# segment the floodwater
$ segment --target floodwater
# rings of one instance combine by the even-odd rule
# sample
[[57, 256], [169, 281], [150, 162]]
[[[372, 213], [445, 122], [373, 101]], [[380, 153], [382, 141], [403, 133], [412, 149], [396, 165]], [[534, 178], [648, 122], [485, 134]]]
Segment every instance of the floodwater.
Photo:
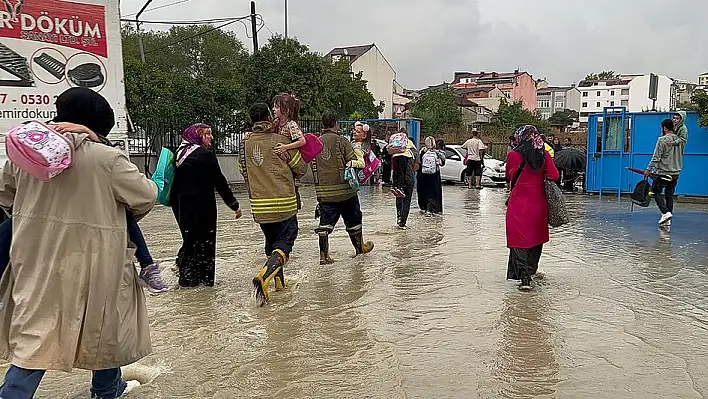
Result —
[[[396, 231], [394, 200], [390, 195], [374, 191], [361, 193], [366, 238], [376, 241], [376, 250], [367, 256], [350, 260], [353, 250], [341, 226], [331, 238], [331, 253], [337, 261], [333, 266], [319, 266], [312, 188], [302, 187], [305, 209], [300, 215], [301, 233], [286, 272], [290, 289], [272, 296], [272, 304], [258, 309], [251, 301], [251, 280], [264, 260], [261, 232], [247, 213], [237, 222], [227, 208], [221, 207], [218, 242], [217, 288], [180, 290], [148, 298], [154, 352], [129, 371], [147, 383], [129, 395], [135, 398], [686, 398], [700, 398], [708, 395], [707, 207], [679, 203], [671, 234], [661, 233], [656, 225], [659, 214], [655, 207], [631, 211], [628, 202], [576, 195], [567, 197], [573, 218], [570, 226], [554, 230], [541, 262], [549, 276], [533, 292], [521, 293], [505, 277], [507, 256], [504, 231], [505, 189], [467, 190], [458, 186], [444, 186], [445, 217], [427, 219], [413, 210], [408, 231]], [[163, 274], [172, 285], [177, 282], [169, 267], [180, 242], [171, 211], [160, 206], [141, 222], [153, 255], [165, 261]], [[79, 370], [70, 374], [48, 373], [37, 395], [41, 398], [88, 398], [90, 374]]]

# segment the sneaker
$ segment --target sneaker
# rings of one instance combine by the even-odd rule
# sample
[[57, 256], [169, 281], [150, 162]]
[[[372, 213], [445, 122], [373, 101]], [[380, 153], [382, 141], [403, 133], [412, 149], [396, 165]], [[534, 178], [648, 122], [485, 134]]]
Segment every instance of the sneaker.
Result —
[[659, 222], [660, 225], [664, 225], [668, 222], [670, 222], [673, 216], [671, 212], [666, 212], [668, 213], [663, 214]]
[[519, 290], [522, 291], [529, 291], [532, 289], [531, 284], [531, 279], [529, 278], [524, 278], [519, 286]]
[[139, 283], [153, 293], [161, 293], [169, 291], [169, 287], [167, 285], [163, 280], [160, 274], [159, 266], [157, 264], [153, 264], [146, 267], [141, 270], [140, 275]]
[[399, 230], [407, 230], [407, 227], [404, 225], [399, 224], [398, 227]]

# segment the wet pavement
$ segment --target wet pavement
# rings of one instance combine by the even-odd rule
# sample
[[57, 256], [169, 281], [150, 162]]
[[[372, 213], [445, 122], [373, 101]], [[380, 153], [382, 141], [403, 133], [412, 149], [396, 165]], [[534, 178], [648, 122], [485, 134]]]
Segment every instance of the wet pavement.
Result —
[[[301, 233], [285, 273], [291, 287], [273, 295], [271, 305], [256, 309], [251, 300], [251, 280], [264, 260], [261, 233], [248, 212], [237, 222], [225, 206], [220, 209], [216, 289], [180, 290], [148, 298], [154, 353], [127, 371], [147, 383], [129, 395], [135, 398], [559, 398], [700, 398], [708, 395], [708, 257], [708, 206], [678, 204], [671, 234], [661, 233], [656, 225], [659, 214], [655, 207], [630, 211], [629, 202], [576, 195], [567, 197], [573, 225], [552, 231], [552, 242], [546, 246], [541, 265], [549, 275], [530, 293], [520, 293], [512, 282], [505, 281], [507, 255], [504, 232], [505, 189], [467, 190], [458, 186], [444, 186], [445, 217], [425, 218], [413, 210], [408, 231], [396, 231], [394, 199], [388, 194], [375, 191], [361, 193], [365, 237], [376, 242], [374, 253], [350, 260], [353, 249], [341, 225], [331, 239], [332, 266], [319, 266], [312, 188], [302, 187], [305, 209], [300, 215]], [[177, 251], [179, 234], [170, 210], [159, 206], [141, 223], [154, 256], [165, 260], [163, 275], [170, 284], [177, 284], [169, 263]], [[48, 373], [36, 398], [88, 398], [90, 374], [78, 370], [72, 374]]]

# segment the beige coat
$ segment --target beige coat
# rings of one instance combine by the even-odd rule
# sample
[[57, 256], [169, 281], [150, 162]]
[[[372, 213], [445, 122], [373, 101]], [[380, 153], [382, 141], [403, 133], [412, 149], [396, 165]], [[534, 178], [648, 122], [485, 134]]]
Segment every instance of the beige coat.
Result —
[[0, 177], [0, 208], [13, 207], [13, 238], [11, 250], [11, 264], [0, 281], [0, 357], [21, 368], [69, 371], [74, 367], [91, 370], [119, 367], [135, 362], [151, 352], [149, 325], [143, 291], [137, 284], [138, 275], [132, 261], [134, 251], [127, 248], [126, 207], [139, 217], [148, 213], [155, 203], [157, 192], [155, 184], [144, 177], [122, 152], [108, 146], [88, 141], [85, 135], [69, 134], [76, 147], [74, 165], [46, 183], [32, 177], [7, 162]]

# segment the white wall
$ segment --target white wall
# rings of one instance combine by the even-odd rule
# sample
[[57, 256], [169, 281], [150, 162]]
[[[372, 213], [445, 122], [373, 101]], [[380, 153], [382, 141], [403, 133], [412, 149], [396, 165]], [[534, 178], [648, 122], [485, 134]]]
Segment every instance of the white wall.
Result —
[[[629, 107], [628, 111], [633, 112], [639, 112], [652, 110], [653, 101], [648, 98], [649, 90], [650, 74], [634, 78], [630, 83], [630, 94]], [[656, 108], [659, 111], [671, 111], [671, 92], [672, 80], [666, 76], [659, 75]]]
[[391, 118], [393, 115], [393, 99], [394, 83], [396, 76], [395, 72], [375, 45], [373, 48], [363, 55], [352, 64], [352, 70], [354, 73], [363, 72], [363, 79], [367, 80], [367, 88], [373, 95], [377, 103], [383, 101], [385, 104], [384, 112], [379, 115], [382, 118]]
[[581, 100], [581, 93], [576, 89], [574, 88], [567, 91], [565, 96], [566, 100], [565, 101], [565, 105], [566, 109], [574, 110], [575, 111], [580, 112]]

